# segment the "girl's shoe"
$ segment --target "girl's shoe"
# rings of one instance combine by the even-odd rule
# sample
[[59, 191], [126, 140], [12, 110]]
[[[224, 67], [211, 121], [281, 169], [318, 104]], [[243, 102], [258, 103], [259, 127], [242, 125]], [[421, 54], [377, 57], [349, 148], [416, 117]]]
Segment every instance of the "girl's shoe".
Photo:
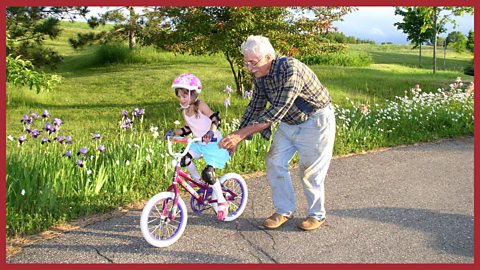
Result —
[[217, 219], [221, 220], [225, 220], [228, 214], [229, 202], [226, 201], [218, 203], [217, 214]]

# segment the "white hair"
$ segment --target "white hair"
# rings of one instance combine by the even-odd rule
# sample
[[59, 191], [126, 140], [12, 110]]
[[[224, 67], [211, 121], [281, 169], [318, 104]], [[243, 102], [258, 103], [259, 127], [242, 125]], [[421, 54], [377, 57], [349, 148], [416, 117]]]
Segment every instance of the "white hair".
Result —
[[266, 55], [275, 56], [275, 51], [268, 38], [263, 36], [257, 35], [258, 36], [250, 35], [247, 39], [247, 40], [243, 42], [240, 48], [242, 54], [244, 55], [247, 53], [253, 53], [255, 56], [260, 57], [265, 57]]

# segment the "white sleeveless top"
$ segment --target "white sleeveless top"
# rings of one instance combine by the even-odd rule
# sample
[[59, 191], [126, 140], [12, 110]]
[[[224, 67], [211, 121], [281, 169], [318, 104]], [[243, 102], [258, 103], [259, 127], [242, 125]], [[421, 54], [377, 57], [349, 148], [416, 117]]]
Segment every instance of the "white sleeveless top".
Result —
[[[183, 116], [186, 123], [190, 128], [192, 132], [195, 137], [200, 138], [204, 136], [210, 129], [212, 122], [212, 120], [201, 112], [199, 112], [198, 116], [194, 114], [195, 115], [189, 116], [187, 115], [185, 110], [183, 110]], [[217, 138], [221, 137], [221, 134], [219, 130], [214, 131], [214, 137]]]

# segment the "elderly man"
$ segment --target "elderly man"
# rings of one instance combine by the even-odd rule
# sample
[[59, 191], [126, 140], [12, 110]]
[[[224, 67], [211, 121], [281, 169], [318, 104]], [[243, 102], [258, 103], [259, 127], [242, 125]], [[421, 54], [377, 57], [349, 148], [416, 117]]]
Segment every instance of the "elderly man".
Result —
[[[268, 38], [261, 36], [250, 36], [241, 46], [241, 51], [244, 57], [244, 63], [254, 78], [254, 87], [253, 96], [245, 111], [239, 129], [223, 138], [218, 145], [227, 149], [231, 153], [235, 152], [240, 142], [245, 139], [249, 139], [253, 133], [260, 132], [263, 138], [269, 140], [272, 134], [271, 128], [273, 124], [279, 123], [266, 159], [267, 177], [271, 187], [275, 213], [264, 221], [263, 226], [268, 229], [276, 229], [292, 218], [295, 211], [295, 201], [294, 192], [289, 171], [289, 162], [297, 151], [299, 158], [299, 173], [308, 205], [306, 211], [306, 219], [297, 225], [300, 229], [308, 231], [318, 229], [326, 220], [324, 182], [332, 158], [336, 124], [330, 95], [311, 69], [301, 62], [293, 58], [277, 56]], [[267, 109], [267, 101], [270, 105]]]

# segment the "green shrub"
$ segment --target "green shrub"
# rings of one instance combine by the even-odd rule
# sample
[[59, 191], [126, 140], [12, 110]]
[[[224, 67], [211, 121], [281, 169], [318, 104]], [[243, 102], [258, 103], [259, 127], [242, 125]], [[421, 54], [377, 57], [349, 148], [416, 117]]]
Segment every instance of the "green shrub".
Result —
[[373, 61], [369, 54], [365, 52], [349, 52], [347, 53], [326, 53], [317, 55], [300, 57], [301, 61], [308, 65], [316, 64], [321, 65], [341, 66], [345, 66], [360, 67], [369, 66]]
[[95, 54], [95, 62], [97, 65], [101, 65], [119, 63], [126, 63], [132, 52], [129, 47], [121, 44], [107, 44], [99, 47]]
[[474, 76], [474, 66], [473, 59], [470, 64], [471, 65], [466, 66], [464, 69], [464, 74]]

